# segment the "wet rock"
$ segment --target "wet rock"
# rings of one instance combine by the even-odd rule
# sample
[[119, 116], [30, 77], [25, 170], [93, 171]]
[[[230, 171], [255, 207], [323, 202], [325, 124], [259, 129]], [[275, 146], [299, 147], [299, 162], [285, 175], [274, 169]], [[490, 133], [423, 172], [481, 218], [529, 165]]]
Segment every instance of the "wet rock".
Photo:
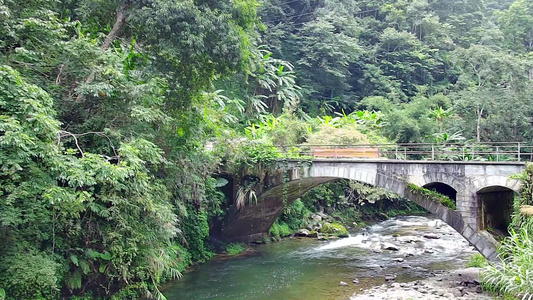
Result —
[[461, 297], [463, 296], [462, 292], [458, 289], [453, 289], [452, 292], [451, 292], [454, 297]]
[[396, 279], [396, 275], [392, 274], [388, 274], [384, 276], [385, 281], [392, 281]]
[[348, 283], [344, 282], [345, 281], [340, 281], [339, 285], [342, 286], [348, 286]]
[[468, 268], [460, 270], [456, 273], [460, 276], [461, 280], [461, 285], [467, 286], [471, 285], [475, 286], [480, 284], [479, 279], [479, 273], [481, 269], [479, 268]]
[[308, 237], [310, 235], [310, 231], [306, 229], [301, 229], [296, 232], [296, 236], [303, 237]]
[[312, 218], [313, 221], [318, 222], [322, 221], [322, 217], [319, 215], [313, 215]]
[[389, 243], [382, 243], [381, 248], [381, 249], [385, 250], [398, 251], [401, 249], [399, 247], [393, 244]]
[[475, 293], [482, 293], [483, 291], [481, 287], [482, 286], [477, 286], [475, 291], [477, 292]]
[[401, 236], [403, 237], [398, 237], [397, 240], [403, 243], [413, 243], [422, 241], [420, 239], [420, 238], [413, 236]]
[[455, 298], [455, 296], [451, 293], [444, 293], [443, 296], [444, 298], [451, 299]]
[[427, 223], [429, 227], [434, 227], [438, 229], [443, 225], [442, 221], [438, 220], [432, 220]]
[[440, 239], [440, 236], [437, 235], [432, 233], [426, 233], [428, 234], [424, 234], [423, 237], [427, 239]]
[[423, 251], [426, 253], [431, 254], [435, 252], [435, 251], [430, 248], [427, 248]]
[[402, 262], [405, 260], [402, 258], [395, 258], [394, 261], [397, 262]]

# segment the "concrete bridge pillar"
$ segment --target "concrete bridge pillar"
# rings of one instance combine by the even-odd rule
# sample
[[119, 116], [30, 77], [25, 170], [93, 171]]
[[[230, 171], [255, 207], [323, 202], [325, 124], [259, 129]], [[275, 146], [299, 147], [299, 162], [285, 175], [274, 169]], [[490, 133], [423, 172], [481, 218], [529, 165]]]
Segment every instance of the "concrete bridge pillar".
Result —
[[456, 209], [461, 215], [465, 223], [473, 228], [478, 229], [478, 218], [479, 206], [478, 202], [477, 195], [469, 189], [458, 191], [456, 199]]

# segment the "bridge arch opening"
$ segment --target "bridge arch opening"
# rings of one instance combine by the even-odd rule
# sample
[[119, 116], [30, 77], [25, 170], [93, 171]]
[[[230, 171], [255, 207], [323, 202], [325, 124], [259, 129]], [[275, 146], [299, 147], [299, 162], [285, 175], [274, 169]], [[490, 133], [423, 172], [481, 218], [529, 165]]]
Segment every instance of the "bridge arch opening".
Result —
[[457, 196], [457, 192], [454, 188], [447, 184], [440, 182], [434, 182], [424, 185], [423, 187], [430, 190], [437, 192], [446, 196], [452, 200], [456, 203]]
[[478, 222], [480, 230], [487, 230], [493, 234], [503, 236], [508, 235], [508, 228], [511, 222], [513, 207], [513, 202], [515, 195], [515, 191], [503, 186], [488, 186], [490, 187], [485, 187], [477, 191], [477, 195], [479, 207], [479, 218]]

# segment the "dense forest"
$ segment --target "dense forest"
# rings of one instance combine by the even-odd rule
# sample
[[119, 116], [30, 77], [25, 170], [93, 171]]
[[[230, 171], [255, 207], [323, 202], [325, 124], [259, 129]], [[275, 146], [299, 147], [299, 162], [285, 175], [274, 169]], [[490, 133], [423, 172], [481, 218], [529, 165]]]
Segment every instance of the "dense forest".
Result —
[[[33, 0], [0, 0], [0, 299], [103, 299], [164, 298], [158, 287], [165, 281], [179, 277], [186, 266], [209, 259], [215, 254], [209, 233], [224, 217], [230, 199], [221, 189], [228, 182], [219, 174], [277, 157], [273, 145], [294, 145], [305, 143], [455, 142], [460, 141], [497, 142], [510, 141], [533, 142], [533, 1], [529, 0]], [[529, 198], [522, 204], [532, 204]]]

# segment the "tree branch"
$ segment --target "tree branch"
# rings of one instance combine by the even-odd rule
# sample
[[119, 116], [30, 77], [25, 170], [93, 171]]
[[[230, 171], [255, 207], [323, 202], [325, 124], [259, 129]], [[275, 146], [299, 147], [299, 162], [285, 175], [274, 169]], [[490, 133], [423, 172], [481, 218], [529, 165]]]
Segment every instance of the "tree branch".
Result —
[[[118, 34], [124, 26], [126, 19], [126, 11], [128, 7], [126, 4], [122, 3], [119, 7], [117, 12], [117, 16], [114, 24], [111, 30], [105, 38], [100, 50], [104, 51], [108, 50], [114, 41], [118, 36]], [[83, 84], [91, 84], [94, 80], [96, 75], [96, 71], [92, 71], [90, 75], [86, 79]], [[83, 94], [79, 94], [77, 98], [77, 102], [81, 102], [85, 99]]]

